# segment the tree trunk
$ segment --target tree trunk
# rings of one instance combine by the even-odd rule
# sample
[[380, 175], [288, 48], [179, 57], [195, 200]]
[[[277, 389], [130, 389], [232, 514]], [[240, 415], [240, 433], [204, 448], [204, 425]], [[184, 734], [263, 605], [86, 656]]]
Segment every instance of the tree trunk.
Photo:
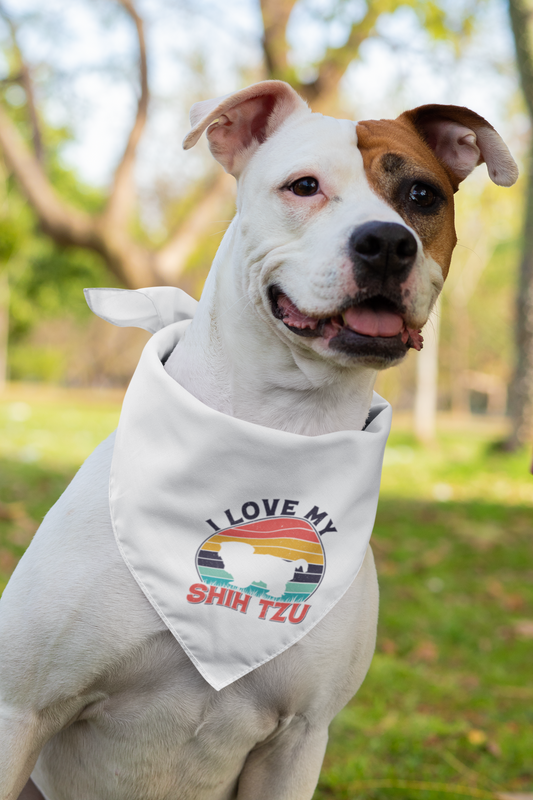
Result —
[[[516, 332], [517, 358], [514, 376], [509, 388], [509, 405], [512, 422], [512, 432], [506, 447], [511, 450], [516, 448], [530, 439], [533, 433], [533, 138], [529, 152], [527, 178], [528, 182], [520, 270], [516, 303]], [[531, 46], [531, 37], [533, 33], [533, 3], [529, 0], [509, 0], [509, 9], [516, 50], [518, 70], [531, 125], [533, 126], [533, 56]]]
[[[494, 251], [494, 243], [491, 239], [490, 228], [478, 215], [472, 215], [468, 222], [468, 228], [473, 242], [469, 252], [464, 250], [461, 258], [455, 258], [446, 285], [453, 331], [454, 365], [452, 376], [452, 411], [460, 413], [470, 413], [470, 394], [468, 382], [469, 369], [470, 327], [469, 303], [476, 290], [483, 273]], [[473, 238], [477, 229], [477, 239]]]
[[506, 445], [508, 449], [512, 450], [531, 440], [533, 433], [533, 139], [531, 141], [528, 162], [528, 183], [521, 260], [516, 302], [516, 313], [515, 330], [517, 357], [514, 375], [509, 388], [509, 407], [512, 423], [512, 433]]
[[467, 303], [460, 303], [454, 296], [449, 308], [452, 323], [453, 358], [454, 362], [451, 377], [451, 405], [453, 413], [462, 415], [470, 413], [470, 398], [469, 389], [466, 377], [469, 369], [470, 317]]
[[417, 354], [417, 384], [414, 408], [414, 428], [417, 438], [424, 443], [429, 443], [435, 439], [438, 390], [438, 360], [441, 302], [440, 296], [424, 329], [424, 345], [422, 351]]

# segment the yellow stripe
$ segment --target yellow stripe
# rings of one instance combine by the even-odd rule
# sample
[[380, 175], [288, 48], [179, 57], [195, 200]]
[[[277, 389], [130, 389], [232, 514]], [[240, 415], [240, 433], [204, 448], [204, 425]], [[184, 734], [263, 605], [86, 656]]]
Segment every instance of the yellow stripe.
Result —
[[[296, 560], [303, 558], [307, 563], [323, 565], [324, 561], [322, 553], [314, 553], [291, 547], [273, 547], [269, 544], [262, 546], [257, 544], [257, 540], [252, 542], [231, 537], [230, 541], [244, 542], [253, 544], [255, 553], [271, 555], [291, 560]], [[220, 545], [212, 542], [212, 540], [204, 545], [201, 549], [216, 552], [220, 552]]]
[[302, 558], [307, 562], [311, 564], [318, 564], [322, 565], [324, 563], [323, 554], [317, 555], [311, 553], [290, 548], [263, 548], [255, 546], [255, 552], [258, 554], [267, 554], [280, 557], [291, 560], [296, 560]]

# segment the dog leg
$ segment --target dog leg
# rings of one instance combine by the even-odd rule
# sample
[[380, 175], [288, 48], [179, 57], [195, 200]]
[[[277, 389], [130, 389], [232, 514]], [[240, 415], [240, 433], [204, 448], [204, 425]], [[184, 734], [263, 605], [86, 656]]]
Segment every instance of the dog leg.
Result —
[[[0, 800], [14, 800], [20, 796], [26, 800], [34, 797], [27, 792], [30, 775], [36, 763], [43, 741], [39, 724], [33, 716], [17, 714], [4, 704], [0, 704]], [[39, 792], [35, 797], [41, 797]]]
[[311, 800], [318, 781], [328, 739], [328, 728], [312, 730], [304, 717], [299, 717], [294, 719], [288, 728], [269, 742], [259, 746], [249, 754], [239, 780], [237, 800], [304, 800]]
[[44, 796], [43, 796], [39, 790], [32, 781], [31, 778], [27, 783], [19, 796], [17, 800], [45, 800]]

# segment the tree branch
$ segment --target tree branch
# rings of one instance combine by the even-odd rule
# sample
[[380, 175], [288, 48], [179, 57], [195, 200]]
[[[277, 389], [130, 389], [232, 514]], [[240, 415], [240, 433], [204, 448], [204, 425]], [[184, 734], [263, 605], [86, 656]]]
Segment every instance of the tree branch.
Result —
[[297, 0], [261, 0], [261, 9], [263, 21], [264, 33], [262, 42], [266, 66], [269, 78], [283, 80], [288, 80], [293, 83], [290, 79], [287, 58], [288, 47], [286, 39], [286, 30], [289, 18]]
[[135, 21], [139, 43], [140, 55], [141, 90], [136, 117], [123, 157], [116, 171], [111, 196], [105, 211], [101, 216], [92, 216], [73, 207], [58, 196], [47, 177], [39, 157], [42, 151], [30, 76], [17, 43], [15, 25], [0, 5], [0, 12], [10, 28], [15, 49], [20, 60], [21, 68], [19, 79], [26, 91], [34, 134], [35, 154], [30, 151], [13, 122], [0, 106], [0, 145], [7, 163], [36, 214], [43, 231], [59, 244], [91, 249], [101, 255], [110, 269], [122, 283], [132, 288], [167, 282], [158, 272], [154, 253], [132, 240], [127, 230], [127, 223], [134, 199], [133, 174], [135, 151], [146, 121], [148, 101], [147, 60], [142, 21], [136, 12], [131, 0], [118, 0]]
[[134, 21], [137, 34], [139, 48], [140, 94], [135, 121], [130, 133], [122, 158], [116, 169], [109, 199], [103, 215], [103, 220], [106, 224], [123, 228], [127, 226], [135, 200], [134, 181], [134, 170], [136, 150], [146, 124], [149, 98], [147, 58], [143, 23], [134, 6], [132, 0], [117, 0]]
[[149, 93], [148, 86], [146, 48], [142, 21], [134, 8], [132, 0], [118, 0], [135, 22], [139, 44], [141, 89], [135, 121], [122, 158], [115, 173], [113, 185], [106, 209], [100, 217], [93, 217], [74, 208], [59, 198], [47, 177], [42, 166], [42, 146], [30, 74], [17, 42], [17, 28], [0, 5], [0, 12], [9, 26], [14, 47], [20, 62], [20, 75], [18, 79], [26, 91], [29, 113], [32, 126], [35, 154], [31, 154], [15, 126], [0, 107], [0, 145], [10, 168], [16, 176], [21, 188], [37, 215], [43, 231], [59, 244], [83, 247], [96, 251], [103, 257], [111, 270], [125, 285], [133, 287], [166, 282], [157, 272], [154, 254], [133, 241], [126, 230], [135, 196], [133, 185], [133, 172], [136, 149], [146, 122]]
[[226, 173], [221, 172], [201, 201], [196, 204], [194, 209], [155, 256], [158, 274], [171, 283], [175, 283], [187, 264], [187, 260], [195, 249], [201, 236], [205, 233], [208, 223], [216, 218], [217, 214], [231, 198], [235, 182]]
[[34, 97], [33, 86], [29, 69], [26, 63], [21, 58], [21, 83], [25, 91], [27, 100], [27, 104], [32, 130], [34, 149], [37, 160], [42, 164], [44, 160], [44, 151], [37, 112]]
[[15, 126], [0, 106], [0, 145], [9, 168], [15, 175], [22, 191], [37, 215], [43, 231], [59, 244], [87, 248], [97, 252], [102, 256], [113, 273], [127, 286], [134, 288], [166, 282], [157, 272], [152, 253], [134, 242], [119, 229], [111, 230], [102, 221], [76, 209], [64, 202], [55, 192], [35, 155], [30, 152]]
[[532, 10], [521, 0], [509, 0], [509, 13], [515, 44], [517, 63], [521, 85], [530, 118], [533, 119], [533, 60], [530, 43]]
[[27, 105], [30, 121], [35, 154], [38, 161], [43, 164], [44, 153], [40, 128], [35, 102], [33, 88], [30, 71], [23, 57], [18, 41], [18, 32], [17, 27], [11, 18], [6, 12], [1, 3], [0, 6], [0, 13], [9, 28], [12, 42], [20, 65], [20, 74], [14, 80], [21, 84], [25, 92], [27, 101]]
[[380, 13], [373, 5], [369, 4], [368, 10], [363, 20], [352, 25], [347, 41], [340, 48], [329, 48], [319, 66], [317, 78], [308, 84], [302, 84], [298, 90], [308, 102], [316, 104], [326, 100], [336, 92], [340, 82], [348, 67], [357, 56], [360, 45], [373, 31]]
[[44, 230], [57, 241], [66, 244], [75, 244], [83, 247], [88, 246], [91, 238], [91, 220], [89, 216], [66, 205], [56, 194], [35, 155], [30, 152], [14, 124], [0, 106], [0, 144], [10, 169], [16, 176], [24, 193], [37, 214]]
[[285, 80], [292, 84], [301, 95], [316, 108], [327, 106], [336, 92], [339, 84], [348, 67], [357, 55], [360, 44], [370, 35], [381, 12], [376, 9], [375, 4], [370, 4], [364, 19], [351, 26], [348, 38], [345, 44], [338, 48], [328, 48], [319, 66], [316, 79], [309, 83], [303, 83], [298, 80], [293, 70], [288, 63], [288, 46], [286, 38], [287, 24], [297, 0], [261, 0], [261, 7], [264, 29], [263, 46], [265, 61], [269, 78]]

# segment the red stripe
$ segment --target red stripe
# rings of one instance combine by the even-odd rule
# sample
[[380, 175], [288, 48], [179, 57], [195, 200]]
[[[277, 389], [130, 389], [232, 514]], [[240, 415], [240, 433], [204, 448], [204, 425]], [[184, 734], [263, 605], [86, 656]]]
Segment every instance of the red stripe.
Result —
[[272, 538], [292, 538], [299, 539], [303, 541], [316, 542], [320, 541], [314, 529], [311, 524], [303, 520], [293, 520], [285, 518], [273, 518], [236, 526], [219, 532], [222, 534], [228, 536], [234, 535], [249, 538], [265, 539]]

